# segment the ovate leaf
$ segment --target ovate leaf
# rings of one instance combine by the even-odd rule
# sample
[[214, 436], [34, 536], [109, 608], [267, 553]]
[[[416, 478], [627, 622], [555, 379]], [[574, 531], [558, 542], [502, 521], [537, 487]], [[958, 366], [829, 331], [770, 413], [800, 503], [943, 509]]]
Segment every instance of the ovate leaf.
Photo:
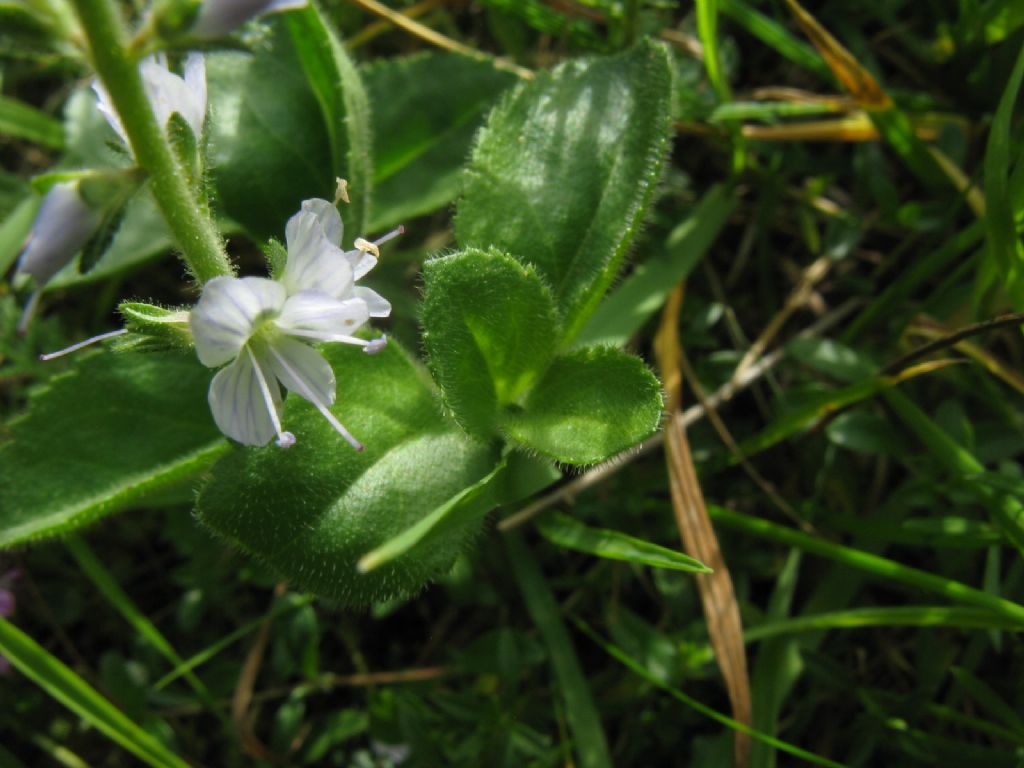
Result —
[[517, 80], [511, 73], [497, 69], [490, 63], [454, 53], [428, 52], [400, 59], [378, 59], [361, 70], [373, 106], [372, 115], [374, 147], [374, 204], [369, 231], [383, 231], [413, 217], [437, 210], [452, 201], [460, 190], [462, 168], [469, 154], [473, 137], [488, 110], [502, 92]]
[[61, 534], [144, 500], [150, 494], [187, 481], [210, 465], [226, 447], [209, 414], [207, 391], [211, 374], [192, 355], [164, 354], [103, 353], [83, 357], [75, 370], [54, 378], [45, 389], [32, 397], [27, 413], [11, 422], [0, 437], [0, 547]]
[[530, 393], [522, 407], [508, 407], [503, 414], [503, 427], [509, 436], [528, 448], [566, 464], [588, 464], [605, 460], [647, 438], [658, 429], [663, 405], [660, 383], [640, 359], [612, 348], [591, 346], [556, 359], [543, 378]]
[[394, 343], [377, 355], [369, 356], [353, 346], [334, 345], [323, 350], [337, 375], [337, 403], [332, 409], [338, 418], [366, 447], [362, 454], [353, 450], [308, 402], [292, 396], [287, 399], [282, 420], [299, 440], [285, 452], [272, 445], [261, 449], [236, 449], [218, 463], [198, 499], [199, 519], [224, 537], [278, 570], [293, 586], [354, 606], [408, 594], [447, 570], [468, 539], [480, 528], [480, 517], [473, 518], [411, 552], [365, 575], [357, 572], [358, 559], [409, 528], [489, 473], [498, 461], [497, 450], [478, 443], [441, 415], [425, 377]]
[[299, 209], [301, 200], [314, 197], [333, 198], [336, 176], [348, 179], [351, 203], [341, 209], [348, 239], [363, 233], [371, 183], [368, 106], [358, 74], [314, 7], [274, 17], [268, 22], [267, 37], [256, 46], [253, 53], [220, 53], [207, 57], [213, 118], [211, 124], [214, 174], [223, 210], [261, 240], [282, 234], [286, 220]]
[[427, 262], [424, 268], [425, 291], [422, 312], [425, 344], [432, 372], [441, 389], [445, 401], [462, 427], [484, 438], [495, 433], [498, 407], [515, 402], [539, 378], [555, 353], [559, 325], [550, 292], [533, 268], [499, 252], [472, 249]]
[[524, 261], [537, 265], [551, 286], [565, 320], [565, 338], [572, 338], [594, 310], [618, 269], [640, 221], [658, 177], [670, 130], [671, 67], [666, 50], [649, 40], [618, 56], [566, 62], [554, 71], [516, 89], [494, 110], [475, 147], [456, 221], [457, 237], [463, 246], [497, 247]]

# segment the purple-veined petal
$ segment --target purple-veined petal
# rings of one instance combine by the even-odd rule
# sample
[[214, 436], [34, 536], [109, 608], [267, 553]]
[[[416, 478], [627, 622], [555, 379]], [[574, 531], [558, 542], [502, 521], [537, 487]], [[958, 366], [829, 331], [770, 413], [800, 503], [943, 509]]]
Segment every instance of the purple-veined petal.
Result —
[[227, 436], [245, 445], [260, 446], [267, 444], [277, 434], [281, 434], [279, 416], [281, 397], [279, 386], [272, 376], [268, 376], [265, 368], [257, 368], [258, 358], [246, 348], [233, 363], [217, 373], [211, 383], [208, 398], [213, 417], [219, 429]]
[[335, 376], [330, 366], [320, 353], [303, 343], [289, 338], [281, 338], [275, 340], [263, 357], [272, 373], [286, 389], [315, 404], [329, 405], [333, 403], [335, 398]]
[[392, 308], [390, 302], [371, 289], [363, 286], [356, 286], [353, 291], [355, 296], [364, 301], [367, 306], [370, 317], [375, 317], [380, 318], [389, 316]]
[[287, 292], [281, 284], [265, 278], [248, 277], [244, 278], [217, 277], [205, 284], [200, 298], [191, 313], [190, 323], [198, 357], [205, 366], [216, 367], [236, 358], [253, 333], [261, 316], [276, 315], [282, 308], [287, 298]]
[[337, 432], [343, 437], [358, 451], [363, 451], [363, 446], [340, 422], [327, 407], [335, 401], [335, 378], [329, 364], [314, 350], [296, 341], [286, 338], [278, 340], [267, 348], [266, 357], [274, 373], [286, 388], [314, 405]]
[[[281, 330], [287, 334], [311, 338], [321, 338], [316, 334], [353, 334], [367, 321], [370, 315], [367, 304], [360, 298], [337, 299], [322, 293], [311, 291], [303, 291], [288, 297], [275, 323]], [[329, 342], [330, 338], [325, 337], [321, 339]]]

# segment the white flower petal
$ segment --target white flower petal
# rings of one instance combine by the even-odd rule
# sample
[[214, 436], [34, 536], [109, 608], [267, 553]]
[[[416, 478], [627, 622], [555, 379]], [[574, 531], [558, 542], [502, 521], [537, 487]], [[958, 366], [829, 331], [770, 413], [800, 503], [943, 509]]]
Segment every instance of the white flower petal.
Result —
[[317, 217], [312, 212], [302, 211], [290, 220], [287, 233], [288, 253], [286, 264], [281, 280], [290, 294], [306, 291], [315, 291], [339, 298], [350, 291], [353, 283], [352, 269], [340, 248], [329, 242]]
[[352, 335], [367, 321], [370, 315], [366, 302], [359, 298], [337, 299], [322, 293], [311, 291], [303, 291], [288, 297], [276, 321], [276, 326], [286, 333], [315, 338], [311, 333], [303, 334], [303, 332]]
[[198, 357], [203, 364], [212, 367], [221, 365], [238, 356], [255, 329], [258, 320], [263, 316], [279, 313], [287, 298], [287, 293], [283, 285], [269, 279], [252, 277], [241, 278], [217, 277], [205, 284], [200, 299], [192, 311], [190, 321]]
[[327, 200], [316, 198], [302, 201], [301, 211], [313, 214], [319, 222], [327, 239], [334, 245], [340, 247], [344, 231], [342, 219], [336, 206]]
[[[263, 379], [268, 389], [266, 394], [252, 359], [247, 350], [230, 365], [218, 372], [211, 383], [208, 398], [212, 414], [219, 429], [227, 436], [245, 445], [260, 446], [267, 444], [278, 432], [275, 422], [281, 408], [281, 395], [277, 382], [263, 370]], [[268, 407], [267, 394], [275, 411], [273, 415]]]
[[320, 407], [332, 404], [335, 398], [335, 376], [330, 366], [320, 353], [303, 343], [287, 338], [283, 338], [275, 341], [266, 354], [265, 359], [268, 366], [280, 382], [290, 391]]
[[194, 134], [198, 141], [202, 133], [208, 102], [205, 57], [201, 54], [191, 52], [185, 60], [183, 76], [186, 87], [190, 93], [195, 111], [191, 117], [183, 113], [193, 130]]
[[189, 81], [173, 73], [158, 58], [152, 57], [145, 59], [139, 66], [146, 90], [161, 128], [165, 128], [168, 121], [173, 113], [178, 113], [185, 119], [192, 129], [197, 139], [201, 135], [206, 109], [205, 65], [201, 55], [191, 54], [186, 64], [186, 73], [189, 77]]
[[92, 88], [97, 97], [97, 107], [108, 123], [118, 135], [125, 144], [128, 144], [128, 138], [114, 107], [109, 93], [99, 80], [97, 79], [93, 81]]
[[389, 316], [392, 308], [390, 302], [371, 289], [363, 286], [356, 286], [353, 291], [355, 296], [366, 303], [370, 317], [376, 317], [380, 318]]

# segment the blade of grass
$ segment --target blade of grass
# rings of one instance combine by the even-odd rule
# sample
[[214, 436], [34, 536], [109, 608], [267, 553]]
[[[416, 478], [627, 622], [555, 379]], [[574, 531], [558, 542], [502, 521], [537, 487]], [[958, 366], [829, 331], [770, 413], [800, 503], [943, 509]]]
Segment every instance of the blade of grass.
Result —
[[60, 150], [64, 148], [64, 128], [60, 121], [37, 109], [16, 99], [0, 95], [0, 133], [34, 142], [49, 149]]
[[1013, 706], [997, 693], [992, 687], [965, 668], [959, 667], [954, 667], [949, 670], [957, 682], [981, 708], [990, 714], [993, 718], [1002, 722], [1006, 727], [1014, 732], [1018, 741], [1024, 740], [1024, 721]]
[[788, 60], [830, 82], [833, 80], [831, 71], [811, 47], [793, 35], [782, 25], [762, 13], [743, 0], [719, 0], [720, 11], [739, 24], [749, 33], [763, 42]]
[[772, 746], [777, 749], [816, 765], [825, 766], [829, 768], [844, 768], [843, 764], [828, 759], [805, 750], [750, 727], [716, 711], [684, 693], [679, 689], [654, 675], [643, 665], [631, 657], [615, 645], [605, 640], [581, 619], [573, 618], [577, 627], [607, 653], [646, 681], [663, 690], [683, 704], [729, 728]]
[[892, 560], [831, 542], [763, 520], [710, 504], [707, 509], [713, 521], [744, 532], [818, 555], [890, 582], [896, 582], [941, 595], [955, 602], [987, 609], [1011, 622], [1016, 626], [1024, 628], [1024, 606], [996, 596], [954, 580], [902, 564]]
[[[1015, 161], [1013, 154], [1016, 150], [1018, 162], [1024, 155], [1022, 148], [1013, 144], [1011, 130], [1014, 108], [1024, 77], [1024, 48], [1022, 48], [1002, 96], [991, 128], [984, 159], [984, 188], [986, 204], [986, 221], [987, 257], [994, 262], [1003, 279], [1015, 283], [1020, 280], [1021, 243], [1017, 233], [1015, 218], [1009, 187], [1009, 177]], [[1015, 287], [1012, 283], [1008, 288], [1012, 297]]]
[[188, 764], [132, 721], [68, 667], [10, 622], [0, 618], [0, 652], [19, 670], [55, 699], [112, 740], [150, 766], [157, 768], [188, 768]]
[[[697, 576], [697, 583], [715, 657], [724, 679], [734, 718], [749, 726], [752, 721], [751, 691], [739, 609], [730, 574], [706, 509], [682, 420], [680, 351], [678, 333], [679, 315], [683, 298], [682, 285], [675, 289], [663, 311], [661, 324], [655, 339], [655, 350], [668, 398], [668, 420], [664, 428], [667, 470], [674, 513], [685, 552], [711, 568], [713, 573]], [[735, 731], [735, 757], [737, 766], [748, 766], [750, 755], [750, 737], [744, 731]]]
[[535, 524], [542, 536], [555, 545], [605, 558], [661, 568], [694, 573], [709, 573], [710, 569], [695, 559], [674, 550], [613, 530], [590, 527], [563, 513], [553, 511], [539, 518]]
[[582, 768], [610, 768], [612, 764], [603, 728], [587, 682], [561, 616], [559, 607], [542, 572], [518, 532], [507, 532], [504, 538], [508, 552], [511, 568], [529, 613], [545, 644], [565, 706], [567, 721], [575, 743], [575, 750]]
[[301, 607], [312, 603], [315, 598], [311, 595], [304, 595], [291, 602], [283, 603], [269, 613], [267, 617], [260, 617], [247, 622], [216, 642], [185, 660], [157, 681], [152, 687], [155, 691], [162, 689], [178, 678], [205, 663], [231, 645], [261, 627], [266, 619], [273, 620], [287, 615]]
[[770, 621], [748, 628], [744, 635], [746, 642], [752, 643], [783, 635], [835, 629], [848, 629], [864, 627], [903, 626], [924, 627], [945, 627], [965, 629], [1003, 629], [1021, 631], [1020, 623], [998, 615], [988, 609], [968, 607], [927, 605], [914, 606], [858, 608]]
[[[916, 435], [943, 467], [947, 471], [955, 475], [970, 476], [985, 474], [985, 467], [969, 451], [955, 441], [907, 397], [895, 389], [885, 391], [884, 396], [893, 410]], [[1024, 553], [1024, 506], [1016, 498], [979, 483], [974, 490], [985, 504], [997, 525], [1015, 547]]]
[[[803, 672], [804, 666], [797, 639], [793, 637], [777, 636], [766, 641], [760, 648], [754, 664], [752, 680], [754, 727], [763, 732], [774, 733], [778, 731], [778, 723], [783, 704]], [[776, 622], [784, 621], [791, 612], [803, 554], [797, 550], [791, 550], [779, 575], [770, 599], [766, 615]], [[753, 744], [751, 754], [751, 768], [774, 768], [778, 758], [776, 750], [770, 745], [758, 741]], [[745, 642], [749, 633], [748, 629], [744, 634]]]
[[[82, 570], [98, 589], [104, 597], [122, 616], [130, 625], [173, 665], [182, 666], [184, 662], [167, 639], [138, 608], [109, 571], [99, 560], [85, 541], [76, 536], [69, 536], [64, 541], [66, 547]], [[223, 725], [227, 727], [229, 723], [223, 710], [216, 702], [203, 682], [191, 672], [186, 672], [185, 678], [203, 704], [214, 714], [220, 718]]]

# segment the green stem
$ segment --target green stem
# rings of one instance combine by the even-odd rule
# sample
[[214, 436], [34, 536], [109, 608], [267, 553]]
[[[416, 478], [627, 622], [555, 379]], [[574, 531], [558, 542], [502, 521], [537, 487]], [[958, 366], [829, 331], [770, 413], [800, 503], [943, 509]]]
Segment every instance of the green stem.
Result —
[[127, 51], [125, 29], [118, 7], [112, 0], [73, 0], [89, 43], [93, 64], [100, 79], [109, 93], [126, 133], [137, 163], [149, 174], [153, 194], [183, 254], [183, 258], [193, 275], [202, 283], [217, 276], [234, 274], [218, 231], [210, 218], [204, 215], [182, 169], [178, 165], [163, 129], [158, 123], [148, 99], [137, 64]]

